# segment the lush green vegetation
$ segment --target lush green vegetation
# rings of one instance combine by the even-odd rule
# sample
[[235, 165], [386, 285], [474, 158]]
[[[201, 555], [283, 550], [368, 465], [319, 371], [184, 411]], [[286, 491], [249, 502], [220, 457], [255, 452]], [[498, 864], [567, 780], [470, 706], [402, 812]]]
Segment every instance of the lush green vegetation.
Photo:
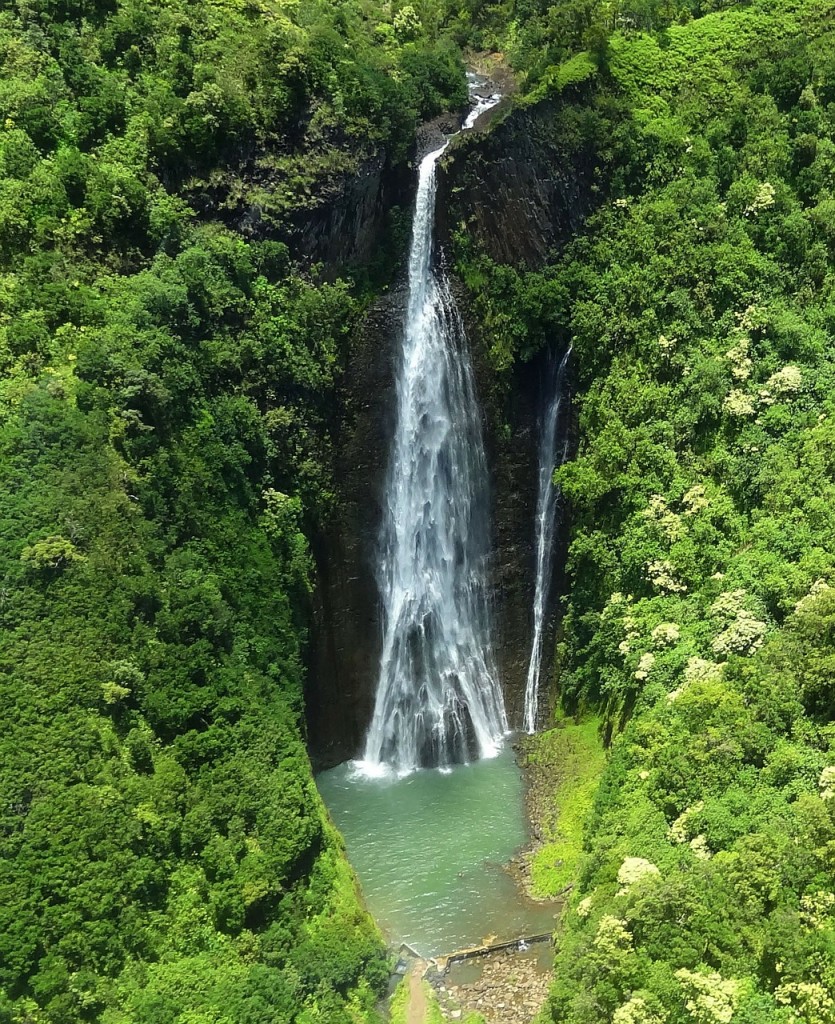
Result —
[[583, 852], [584, 827], [589, 816], [606, 759], [599, 733], [599, 721], [593, 717], [578, 724], [570, 720], [560, 722], [557, 727], [531, 738], [523, 753], [528, 773], [539, 780], [536, 784], [537, 790], [547, 790], [549, 797], [547, 806], [543, 807], [542, 842], [534, 851], [530, 867], [532, 890], [536, 897], [544, 899], [561, 896], [575, 880]]
[[463, 69], [443, 24], [468, 44], [505, 47], [531, 102], [544, 95], [566, 98], [557, 132], [600, 141], [601, 204], [584, 233], [540, 272], [524, 274], [461, 247], [462, 268], [488, 336], [497, 380], [554, 336], [574, 346], [581, 448], [559, 479], [572, 508], [571, 585], [559, 654], [564, 712], [597, 712], [612, 752], [593, 802], [594, 726], [562, 730], [568, 774], [588, 770], [540, 857], [543, 890], [576, 875], [548, 1017], [574, 1024], [828, 1024], [835, 1012], [835, 698], [830, 677], [835, 626], [835, 399], [835, 36], [827, 0], [773, 0], [747, 5], [682, 2], [442, 4], [121, 0], [23, 0], [0, 11], [0, 700], [5, 719], [0, 761], [0, 1020], [15, 1024], [258, 1024], [369, 1021], [386, 975], [381, 940], [357, 901], [353, 879], [314, 789], [300, 733], [305, 629], [312, 576], [305, 531], [337, 501], [329, 475], [335, 389], [364, 296], [347, 280], [324, 285], [278, 241], [247, 241], [227, 226], [257, 207], [264, 237], [281, 238], [289, 221], [376, 150], [404, 159], [417, 121], [463, 100]]
[[[835, 1013], [835, 744], [832, 666], [835, 617], [833, 336], [835, 332], [835, 128], [833, 5], [819, 0], [762, 3], [669, 28], [662, 36], [620, 31], [606, 40], [605, 61], [586, 60], [587, 109], [612, 118], [612, 149], [603, 155], [608, 194], [584, 232], [544, 271], [525, 275], [462, 250], [464, 276], [479, 283], [481, 318], [494, 325], [492, 354], [499, 371], [552, 336], [574, 345], [580, 451], [557, 475], [571, 506], [570, 591], [559, 655], [563, 708], [570, 713], [592, 708], [602, 713], [612, 752], [586, 828], [585, 849], [560, 944], [548, 1019], [576, 1024], [828, 1023]], [[557, 70], [547, 78], [553, 91], [572, 77]]]
[[361, 3], [120, 0], [23, 0], [0, 11], [0, 696], [4, 724], [0, 763], [0, 1021], [46, 1024], [239, 1024], [366, 1021], [387, 975], [380, 936], [358, 903], [354, 882], [313, 785], [301, 734], [303, 650], [312, 573], [304, 529], [335, 500], [328, 474], [334, 389], [363, 298], [345, 282], [318, 286], [279, 241], [246, 242], [218, 222], [234, 207], [256, 203], [279, 238], [286, 215], [318, 202], [329, 183], [380, 147], [402, 159], [419, 118], [460, 103], [466, 91], [457, 51], [410, 8]]
[[520, 77], [524, 89], [530, 91], [544, 81], [552, 81], [559, 65], [571, 61], [574, 67], [585, 62], [582, 51], [587, 52], [593, 60], [604, 63], [612, 40], [620, 33], [655, 33], [665, 43], [670, 27], [686, 24], [707, 14], [741, 6], [738, 0], [562, 0], [558, 4], [545, 0], [496, 0], [487, 4], [471, 0], [452, 0], [447, 20], [462, 43], [473, 48], [500, 52]]

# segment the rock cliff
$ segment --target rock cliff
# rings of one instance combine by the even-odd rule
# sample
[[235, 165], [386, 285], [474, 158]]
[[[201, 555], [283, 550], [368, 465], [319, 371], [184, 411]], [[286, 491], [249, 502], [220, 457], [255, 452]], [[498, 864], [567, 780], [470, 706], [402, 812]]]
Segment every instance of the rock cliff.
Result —
[[312, 545], [317, 571], [306, 700], [309, 751], [317, 767], [333, 765], [358, 754], [372, 713], [381, 643], [380, 605], [375, 573], [377, 540], [382, 516], [385, 477], [394, 417], [395, 383], [395, 356], [406, 298], [401, 286], [376, 302], [355, 337], [352, 355], [342, 383], [339, 437], [334, 474], [338, 490], [338, 505], [331, 519], [319, 528]]
[[[336, 515], [320, 529], [314, 543], [318, 580], [309, 667], [307, 706], [309, 747], [316, 766], [328, 766], [359, 754], [373, 704], [381, 635], [380, 612], [375, 575], [375, 555], [393, 415], [394, 364], [405, 296], [404, 286], [392, 290], [374, 305], [356, 336], [343, 382], [342, 407], [335, 474], [340, 500]], [[565, 140], [562, 110], [552, 101], [502, 114], [488, 132], [475, 132], [454, 142], [439, 179], [437, 220], [442, 249], [454, 228], [468, 232], [497, 261], [534, 267], [578, 229], [595, 201], [596, 154], [573, 151]], [[520, 726], [530, 646], [534, 572], [534, 522], [537, 481], [538, 417], [543, 397], [544, 356], [515, 369], [508, 401], [494, 398], [484, 340], [467, 306], [466, 297], [453, 281], [468, 331], [483, 408], [490, 474], [494, 555], [491, 566], [496, 653], [512, 726]], [[546, 640], [544, 671], [551, 665], [556, 624], [551, 614]], [[334, 211], [325, 222], [337, 224], [342, 215]], [[377, 200], [367, 200], [366, 209], [376, 209]]]
[[531, 106], [512, 108], [503, 118], [499, 110], [488, 132], [461, 136], [452, 143], [442, 163], [438, 191], [438, 231], [442, 240], [455, 229], [473, 237], [495, 262], [535, 268], [543, 264], [550, 251], [563, 245], [580, 227], [594, 205], [601, 186], [597, 147], [593, 141], [580, 143], [572, 125], [577, 113], [572, 102], [548, 99]]
[[[597, 143], [573, 130], [578, 97], [568, 96], [561, 100], [546, 100], [534, 105], [497, 111], [489, 131], [455, 139], [440, 167], [437, 221], [440, 244], [450, 250], [453, 232], [464, 234], [496, 262], [534, 270], [575, 234], [606, 189]], [[543, 351], [528, 363], [515, 366], [509, 387], [503, 395], [496, 395], [487, 353], [488, 343], [462, 294], [459, 303], [470, 340], [483, 408], [492, 489], [494, 640], [511, 726], [521, 727], [526, 679], [532, 639], [532, 614], [535, 580], [535, 525], [540, 414], [546, 401], [547, 362], [563, 352]], [[568, 532], [568, 510], [563, 510], [556, 546], [543, 649], [540, 711], [547, 707], [546, 691], [552, 683], [554, 647], [558, 631], [557, 611]], [[558, 430], [574, 435], [573, 417], [569, 408]]]

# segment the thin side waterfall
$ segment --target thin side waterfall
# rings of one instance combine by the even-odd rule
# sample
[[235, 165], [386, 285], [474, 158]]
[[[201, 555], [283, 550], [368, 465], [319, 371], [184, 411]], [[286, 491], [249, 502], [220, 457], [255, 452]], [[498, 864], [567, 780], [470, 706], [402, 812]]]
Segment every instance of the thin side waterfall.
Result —
[[[408, 303], [397, 382], [397, 413], [387, 484], [387, 501], [381, 533], [379, 582], [384, 613], [382, 650], [374, 712], [360, 769], [371, 775], [391, 769], [403, 774], [421, 767], [450, 765], [496, 754], [508, 725], [491, 645], [485, 571], [488, 552], [487, 471], [471, 363], [460, 316], [443, 273], [432, 265], [437, 163], [449, 141], [421, 161], [409, 258]], [[465, 130], [500, 97], [480, 98], [464, 124]]]
[[558, 454], [558, 427], [565, 390], [566, 369], [572, 351], [570, 346], [558, 366], [551, 398], [545, 409], [539, 447], [539, 474], [536, 525], [536, 573], [533, 612], [533, 641], [526, 683], [523, 727], [530, 735], [536, 731], [545, 616], [548, 599], [559, 493], [553, 482], [554, 469], [565, 461], [568, 441], [564, 439]]

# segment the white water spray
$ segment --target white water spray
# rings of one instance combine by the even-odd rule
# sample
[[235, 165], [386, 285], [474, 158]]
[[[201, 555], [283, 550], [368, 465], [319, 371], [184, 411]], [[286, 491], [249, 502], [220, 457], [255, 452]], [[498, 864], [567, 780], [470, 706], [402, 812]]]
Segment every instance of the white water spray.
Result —
[[566, 369], [571, 353], [569, 346], [558, 367], [551, 399], [545, 410], [539, 448], [539, 479], [536, 526], [536, 572], [533, 614], [533, 641], [526, 683], [523, 727], [530, 735], [536, 731], [544, 629], [550, 582], [557, 507], [559, 493], [553, 482], [554, 469], [563, 463], [567, 454], [567, 440], [564, 440], [558, 457], [557, 430], [564, 396]]
[[[488, 540], [486, 487], [487, 470], [470, 358], [460, 316], [443, 274], [432, 266], [436, 165], [448, 142], [421, 160], [409, 258], [408, 306], [397, 383], [397, 412], [381, 541], [380, 587], [384, 614], [382, 651], [375, 706], [360, 770], [368, 774], [405, 773], [420, 767], [448, 765], [496, 754], [508, 725], [491, 646], [485, 575]], [[464, 123], [465, 130], [501, 97], [480, 98]]]

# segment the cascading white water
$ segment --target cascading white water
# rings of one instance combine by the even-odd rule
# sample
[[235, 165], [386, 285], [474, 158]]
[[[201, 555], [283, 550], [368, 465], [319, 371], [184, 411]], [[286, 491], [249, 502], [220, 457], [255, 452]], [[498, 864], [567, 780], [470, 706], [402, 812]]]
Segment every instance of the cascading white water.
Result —
[[[448, 765], [495, 754], [508, 727], [491, 646], [485, 576], [488, 541], [486, 490], [487, 472], [470, 358], [460, 316], [442, 272], [432, 266], [436, 165], [449, 140], [421, 161], [409, 258], [408, 306], [397, 383], [397, 412], [381, 541], [380, 586], [384, 614], [382, 651], [374, 712], [360, 769], [373, 775], [389, 768], [403, 774], [420, 767]], [[467, 128], [500, 97], [480, 98], [462, 127]]]
[[539, 447], [539, 476], [536, 527], [536, 572], [533, 614], [533, 641], [526, 683], [523, 727], [530, 735], [536, 731], [545, 615], [551, 575], [552, 553], [556, 523], [556, 509], [559, 493], [553, 482], [554, 469], [564, 462], [567, 452], [567, 440], [564, 441], [558, 458], [557, 432], [564, 395], [566, 370], [571, 353], [570, 346], [558, 366], [550, 401], [545, 409]]

